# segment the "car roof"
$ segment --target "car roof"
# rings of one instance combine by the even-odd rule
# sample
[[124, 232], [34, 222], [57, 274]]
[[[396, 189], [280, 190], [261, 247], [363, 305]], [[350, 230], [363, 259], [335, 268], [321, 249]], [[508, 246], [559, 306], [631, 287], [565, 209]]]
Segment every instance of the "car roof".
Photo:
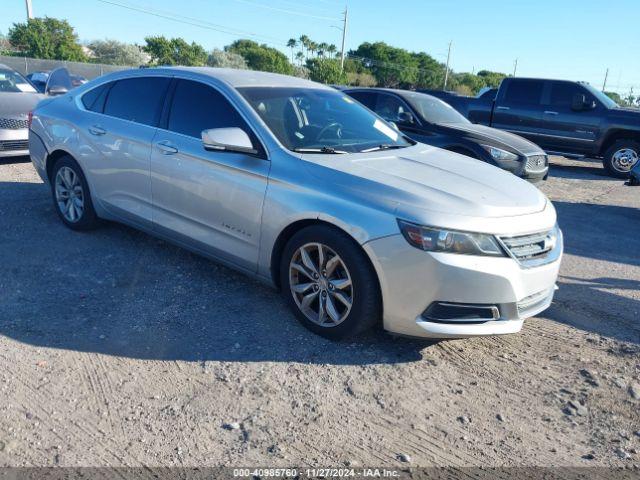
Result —
[[384, 92], [393, 93], [402, 97], [406, 97], [418, 95], [440, 100], [436, 97], [427, 93], [410, 90], [394, 89], [390, 88], [376, 87], [348, 87], [343, 90], [346, 94], [350, 91], [361, 91]]
[[209, 76], [225, 82], [235, 88], [256, 86], [267, 87], [286, 87], [311, 88], [333, 90], [331, 87], [304, 79], [281, 74], [251, 70], [245, 70], [225, 68], [203, 67], [161, 67], [157, 70], [169, 70], [191, 72]]

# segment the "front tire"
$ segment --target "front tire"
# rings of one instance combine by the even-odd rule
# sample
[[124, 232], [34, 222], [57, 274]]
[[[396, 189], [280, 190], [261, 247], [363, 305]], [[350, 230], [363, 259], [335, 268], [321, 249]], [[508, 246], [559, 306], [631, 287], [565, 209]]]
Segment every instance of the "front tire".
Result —
[[99, 221], [93, 206], [89, 188], [85, 177], [79, 165], [72, 157], [67, 155], [58, 159], [53, 167], [51, 175], [51, 185], [54, 207], [60, 218], [67, 227], [74, 230], [89, 230], [98, 226]]
[[623, 179], [628, 178], [631, 170], [637, 163], [640, 157], [640, 143], [634, 140], [621, 139], [616, 141], [605, 153], [604, 157], [603, 164], [609, 175], [614, 177]]
[[300, 322], [307, 328], [317, 334], [333, 340], [339, 340], [356, 335], [380, 323], [382, 307], [378, 278], [368, 258], [362, 248], [345, 233], [331, 227], [318, 225], [305, 228], [294, 235], [284, 248], [280, 266], [280, 281], [284, 298]]

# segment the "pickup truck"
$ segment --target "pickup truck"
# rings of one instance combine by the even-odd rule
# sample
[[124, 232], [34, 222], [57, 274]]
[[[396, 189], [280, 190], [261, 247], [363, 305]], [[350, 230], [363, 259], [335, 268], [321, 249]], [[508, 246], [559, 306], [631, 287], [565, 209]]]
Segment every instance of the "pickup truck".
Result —
[[604, 166], [610, 175], [620, 178], [627, 178], [629, 173], [640, 157], [640, 110], [620, 107], [604, 93], [583, 82], [522, 78], [505, 78], [497, 91], [489, 91], [478, 97], [448, 96], [443, 99], [472, 122], [508, 131], [527, 138], [542, 147], [547, 153], [576, 158], [589, 157], [602, 158]]

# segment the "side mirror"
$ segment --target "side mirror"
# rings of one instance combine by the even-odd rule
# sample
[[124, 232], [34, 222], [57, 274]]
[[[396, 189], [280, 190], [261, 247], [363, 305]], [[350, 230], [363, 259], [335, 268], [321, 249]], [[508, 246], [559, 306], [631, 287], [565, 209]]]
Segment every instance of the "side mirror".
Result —
[[571, 106], [572, 110], [577, 111], [590, 110], [596, 107], [596, 102], [592, 100], [588, 101], [586, 95], [582, 94], [575, 94], [573, 98], [572, 97], [572, 102]]
[[68, 90], [66, 87], [62, 86], [53, 86], [48, 88], [46, 92], [48, 95], [55, 96], [67, 94]]
[[403, 124], [413, 124], [416, 122], [412, 113], [407, 111], [405, 111], [399, 113], [398, 117], [398, 121]]
[[233, 127], [231, 128], [217, 128], [205, 130], [201, 133], [204, 149], [210, 151], [222, 151], [237, 152], [251, 154], [258, 154], [257, 150], [254, 148], [250, 139], [246, 132], [240, 128]]

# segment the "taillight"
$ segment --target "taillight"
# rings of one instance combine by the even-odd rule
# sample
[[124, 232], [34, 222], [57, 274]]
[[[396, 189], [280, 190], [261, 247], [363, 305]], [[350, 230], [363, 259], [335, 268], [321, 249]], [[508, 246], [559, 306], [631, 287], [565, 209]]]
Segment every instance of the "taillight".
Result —
[[28, 128], [31, 128], [33, 117], [33, 111], [29, 111], [28, 114]]

